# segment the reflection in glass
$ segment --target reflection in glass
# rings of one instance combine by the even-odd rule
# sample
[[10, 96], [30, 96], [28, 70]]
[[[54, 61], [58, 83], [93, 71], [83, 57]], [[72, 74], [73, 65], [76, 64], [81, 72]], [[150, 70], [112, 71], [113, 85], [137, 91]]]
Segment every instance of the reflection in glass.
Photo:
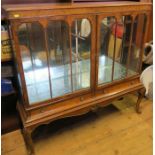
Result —
[[18, 37], [19, 41], [23, 67], [25, 78], [28, 95], [29, 103], [31, 104], [37, 102], [46, 100], [51, 98], [49, 83], [48, 71], [47, 64], [47, 56], [45, 50], [44, 34], [42, 26], [38, 23], [37, 22], [35, 23], [25, 23], [21, 25], [20, 26], [18, 30]]
[[126, 69], [127, 64], [127, 60], [129, 51], [129, 45], [131, 33], [132, 21], [132, 17], [130, 16], [123, 16], [117, 21], [117, 25], [115, 24], [113, 28], [117, 31], [115, 33], [116, 39], [116, 43], [114, 65], [114, 71], [113, 80], [117, 80], [125, 78], [127, 73], [127, 67]]
[[[146, 16], [143, 14], [137, 16], [134, 22], [134, 24], [131, 16], [122, 16], [119, 20], [118, 18], [116, 23], [115, 17], [109, 17], [105, 18], [101, 21], [100, 38], [100, 42], [99, 61], [98, 80], [98, 84], [102, 84], [113, 81], [114, 80], [118, 80], [126, 78], [127, 74], [129, 76], [137, 74], [139, 71], [141, 57], [140, 59], [140, 53], [142, 46], [142, 40], [144, 33], [146, 22]], [[112, 75], [113, 58], [114, 60], [114, 67], [113, 78]], [[133, 27], [133, 33], [131, 36], [132, 25]], [[130, 45], [130, 40], [132, 41], [131, 44], [131, 48]]]
[[[137, 15], [134, 21], [133, 33], [132, 40], [131, 51], [129, 61], [129, 65], [128, 76], [131, 76], [136, 74], [139, 73], [140, 66], [139, 66], [141, 62], [139, 61], [141, 61], [140, 54], [142, 47], [143, 42], [142, 38], [144, 37], [144, 33], [146, 25], [146, 22], [147, 18], [145, 14], [140, 14], [138, 15]], [[132, 73], [131, 71], [132, 69]]]
[[71, 88], [71, 72], [70, 65], [69, 46], [69, 28], [66, 22], [64, 21], [51, 21], [48, 23], [47, 32], [48, 47], [49, 51], [50, 71], [52, 87], [52, 97], [55, 97], [63, 95], [68, 93], [72, 91]]
[[73, 91], [76, 90], [78, 90], [84, 88], [90, 87], [90, 63], [91, 39], [91, 25], [88, 19], [78, 19], [74, 21], [72, 25], [72, 73], [73, 87]]
[[108, 18], [104, 18], [101, 22], [100, 37], [100, 43], [99, 60], [98, 77], [98, 84], [102, 84], [104, 83], [111, 82], [112, 78], [112, 68], [113, 60], [114, 46], [115, 36], [114, 38], [115, 30], [112, 30], [112, 26], [116, 23], [116, 21], [115, 17], [106, 17]]

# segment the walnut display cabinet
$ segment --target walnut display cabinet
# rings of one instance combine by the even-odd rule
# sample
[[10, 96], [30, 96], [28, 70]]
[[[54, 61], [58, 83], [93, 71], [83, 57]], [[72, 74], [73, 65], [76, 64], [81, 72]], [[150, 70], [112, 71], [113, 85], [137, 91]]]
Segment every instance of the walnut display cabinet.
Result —
[[23, 133], [31, 154], [34, 154], [34, 150], [31, 135], [33, 130], [41, 124], [46, 124], [52, 121], [66, 117], [80, 115], [107, 105], [112, 101], [118, 99], [127, 94], [136, 92], [140, 93], [135, 107], [137, 112], [140, 112], [139, 108], [140, 102], [145, 92], [145, 89], [139, 79], [141, 71], [143, 51], [143, 46], [147, 37], [147, 33], [149, 28], [152, 3], [132, 2], [105, 2], [98, 3], [79, 3], [73, 4], [69, 3], [63, 4], [43, 4], [3, 5], [4, 8], [10, 21], [11, 33], [14, 49], [14, 56], [17, 66], [18, 75], [21, 97], [17, 106], [19, 112], [23, 123]]

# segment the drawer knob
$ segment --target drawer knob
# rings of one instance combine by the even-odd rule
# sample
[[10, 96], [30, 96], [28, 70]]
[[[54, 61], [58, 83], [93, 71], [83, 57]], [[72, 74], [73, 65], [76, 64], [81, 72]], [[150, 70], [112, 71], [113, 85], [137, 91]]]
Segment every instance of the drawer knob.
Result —
[[14, 14], [14, 18], [19, 18], [21, 16], [18, 14]]

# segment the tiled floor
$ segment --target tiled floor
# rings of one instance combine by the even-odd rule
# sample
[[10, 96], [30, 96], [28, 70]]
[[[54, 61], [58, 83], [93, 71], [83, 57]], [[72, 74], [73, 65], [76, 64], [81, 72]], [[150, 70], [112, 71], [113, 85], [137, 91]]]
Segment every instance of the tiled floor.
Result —
[[[130, 95], [120, 101], [116, 101], [111, 105], [99, 110], [97, 113], [90, 113], [79, 117], [69, 118], [61, 120], [54, 122], [49, 125], [42, 126], [37, 129], [34, 133], [34, 140], [36, 155], [152, 155], [152, 143], [153, 137], [152, 129], [153, 125], [152, 118], [153, 115], [152, 110], [152, 102], [144, 98], [141, 105], [142, 109], [142, 114], [137, 114], [134, 109], [134, 105], [136, 101], [136, 96]], [[26, 150], [24, 142], [20, 130], [13, 132], [2, 136], [2, 155], [26, 155]]]

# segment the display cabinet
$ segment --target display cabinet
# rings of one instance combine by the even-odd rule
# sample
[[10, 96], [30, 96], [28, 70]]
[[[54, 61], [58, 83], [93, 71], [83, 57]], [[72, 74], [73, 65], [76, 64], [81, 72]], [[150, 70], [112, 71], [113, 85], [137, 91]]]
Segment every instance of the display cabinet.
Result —
[[4, 5], [3, 7], [7, 13], [11, 26], [11, 31], [14, 49], [14, 56], [17, 66], [20, 90], [20, 99], [17, 107], [23, 122], [23, 133], [32, 155], [34, 151], [31, 135], [32, 131], [41, 124], [45, 124], [61, 118], [79, 115], [92, 111], [111, 103], [112, 100], [118, 99], [129, 93], [138, 92], [139, 96], [136, 105], [136, 111], [140, 113], [139, 106], [140, 102], [145, 92], [145, 89], [139, 79], [141, 68], [144, 42], [147, 37], [147, 33], [150, 23], [149, 18], [152, 7], [152, 3], [132, 2], [119, 2], [107, 3], [94, 3], [58, 4]]

